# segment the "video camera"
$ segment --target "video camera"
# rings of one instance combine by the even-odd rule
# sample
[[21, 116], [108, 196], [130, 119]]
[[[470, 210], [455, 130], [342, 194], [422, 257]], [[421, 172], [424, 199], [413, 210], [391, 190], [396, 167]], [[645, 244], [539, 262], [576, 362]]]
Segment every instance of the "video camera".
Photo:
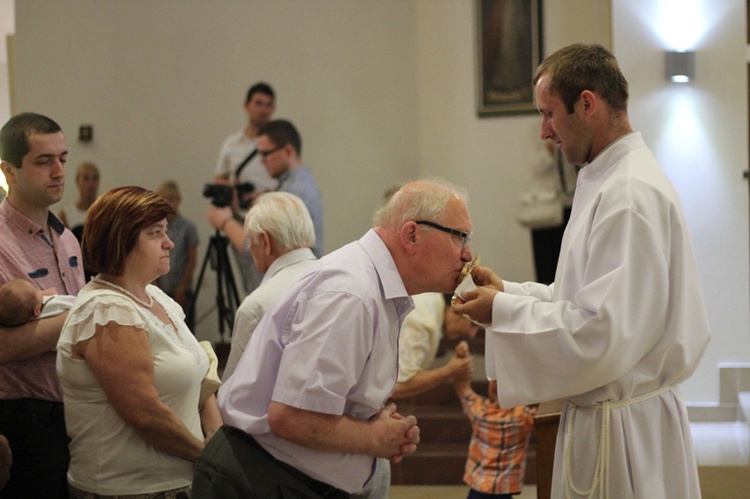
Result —
[[231, 205], [234, 190], [236, 190], [240, 208], [244, 210], [248, 209], [252, 203], [252, 199], [245, 199], [246, 195], [252, 193], [255, 189], [254, 183], [246, 182], [234, 186], [223, 184], [205, 184], [203, 192], [203, 196], [211, 199], [212, 204], [217, 207], [225, 207]]

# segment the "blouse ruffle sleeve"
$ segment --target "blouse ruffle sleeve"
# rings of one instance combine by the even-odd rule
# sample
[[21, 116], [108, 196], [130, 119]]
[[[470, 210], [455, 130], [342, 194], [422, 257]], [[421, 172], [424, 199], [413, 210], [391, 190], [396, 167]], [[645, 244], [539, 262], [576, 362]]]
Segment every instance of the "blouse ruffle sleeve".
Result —
[[88, 296], [78, 297], [83, 299], [78, 301], [71, 310], [62, 331], [57, 350], [64, 350], [77, 343], [91, 338], [96, 332], [96, 327], [114, 322], [122, 326], [130, 326], [144, 330], [148, 335], [148, 320], [138, 309], [136, 305], [128, 298], [118, 293], [101, 290], [97, 290], [93, 292], [83, 292]]

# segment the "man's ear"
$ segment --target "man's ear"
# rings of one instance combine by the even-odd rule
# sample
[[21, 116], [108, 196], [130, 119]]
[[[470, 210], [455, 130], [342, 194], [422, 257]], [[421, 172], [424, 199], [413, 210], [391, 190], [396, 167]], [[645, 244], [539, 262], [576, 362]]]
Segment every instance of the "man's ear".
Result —
[[400, 241], [402, 246], [407, 253], [408, 254], [412, 254], [416, 253], [417, 249], [418, 236], [416, 223], [412, 221], [406, 223], [401, 227], [400, 236]]
[[588, 115], [592, 115], [596, 109], [598, 103], [596, 94], [595, 94], [589, 90], [584, 90], [581, 94], [580, 98], [584, 114]]
[[2, 171], [9, 186], [11, 183], [11, 178], [14, 178], [16, 171], [15, 166], [10, 163], [6, 161], [0, 161], [0, 168]]
[[264, 246], [264, 255], [269, 256], [272, 254], [272, 242], [270, 237], [268, 233], [264, 231], [262, 232], [261, 233], [261, 241]]

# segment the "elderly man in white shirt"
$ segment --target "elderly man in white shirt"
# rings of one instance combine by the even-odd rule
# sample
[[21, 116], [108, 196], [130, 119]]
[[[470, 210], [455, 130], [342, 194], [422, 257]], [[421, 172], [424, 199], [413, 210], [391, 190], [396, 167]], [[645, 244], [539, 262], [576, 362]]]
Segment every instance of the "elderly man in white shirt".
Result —
[[[284, 192], [272, 192], [263, 194], [257, 198], [245, 218], [244, 229], [255, 266], [264, 276], [258, 288], [245, 298], [237, 310], [231, 341], [231, 348], [222, 378], [225, 381], [231, 376], [250, 339], [253, 332], [268, 309], [289, 286], [294, 279], [317, 259], [311, 249], [315, 242], [315, 234], [312, 219], [303, 201], [296, 195]], [[222, 213], [226, 216], [232, 216], [229, 208], [223, 209], [210, 205], [209, 218], [217, 216]]]

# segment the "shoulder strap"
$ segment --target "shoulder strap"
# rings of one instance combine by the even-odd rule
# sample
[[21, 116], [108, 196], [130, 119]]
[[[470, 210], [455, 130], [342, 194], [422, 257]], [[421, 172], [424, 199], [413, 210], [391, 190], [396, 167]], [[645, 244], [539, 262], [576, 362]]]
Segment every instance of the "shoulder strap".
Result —
[[257, 155], [258, 151], [257, 146], [256, 148], [252, 150], [248, 156], [238, 165], [235, 171], [235, 179], [239, 178], [239, 176], [241, 172], [250, 161]]

